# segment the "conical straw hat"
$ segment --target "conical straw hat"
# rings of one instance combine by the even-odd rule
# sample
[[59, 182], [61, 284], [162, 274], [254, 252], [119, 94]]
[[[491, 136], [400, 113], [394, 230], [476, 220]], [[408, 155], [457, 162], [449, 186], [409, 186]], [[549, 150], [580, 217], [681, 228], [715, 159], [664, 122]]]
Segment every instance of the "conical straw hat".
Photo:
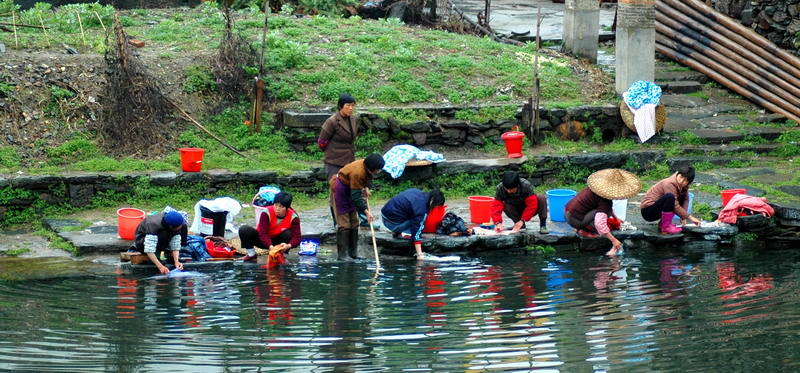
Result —
[[636, 175], [630, 172], [620, 169], [604, 169], [591, 174], [588, 178], [587, 182], [590, 189], [599, 196], [610, 200], [617, 199], [626, 199], [634, 196], [640, 192], [642, 188], [642, 183]]

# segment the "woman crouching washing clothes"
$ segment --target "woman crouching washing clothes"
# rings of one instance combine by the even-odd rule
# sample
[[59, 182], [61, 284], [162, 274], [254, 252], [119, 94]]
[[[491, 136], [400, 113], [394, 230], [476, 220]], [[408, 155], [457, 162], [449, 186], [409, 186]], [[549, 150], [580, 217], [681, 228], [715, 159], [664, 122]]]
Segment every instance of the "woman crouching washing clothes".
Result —
[[565, 205], [565, 218], [568, 224], [576, 229], [576, 233], [585, 237], [595, 238], [599, 236], [604, 236], [610, 240], [613, 246], [607, 255], [615, 255], [621, 248], [621, 242], [612, 234], [607, 220], [612, 217], [622, 222], [613, 212], [611, 199], [626, 199], [634, 196], [641, 191], [642, 183], [636, 175], [627, 171], [619, 169], [605, 169], [593, 173], [587, 180], [588, 187], [582, 190]]

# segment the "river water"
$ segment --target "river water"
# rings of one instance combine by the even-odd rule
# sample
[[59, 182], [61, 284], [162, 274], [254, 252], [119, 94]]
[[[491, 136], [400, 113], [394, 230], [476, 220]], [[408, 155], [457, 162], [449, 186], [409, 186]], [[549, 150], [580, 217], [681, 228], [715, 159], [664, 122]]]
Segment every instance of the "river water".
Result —
[[309, 257], [278, 270], [250, 267], [209, 270], [190, 278], [154, 279], [152, 273], [124, 274], [115, 268], [57, 259], [36, 261], [35, 271], [8, 275], [33, 261], [0, 260], [5, 279], [0, 284], [0, 370], [19, 371], [219, 372], [224, 371], [410, 371], [414, 372], [515, 371], [755, 371], [796, 371], [800, 368], [798, 280], [799, 252], [737, 252], [690, 255], [675, 253], [630, 251], [617, 258], [578, 252], [543, 258], [532, 256], [465, 258], [458, 262], [387, 261], [377, 277], [372, 262], [349, 264], [323, 263]]

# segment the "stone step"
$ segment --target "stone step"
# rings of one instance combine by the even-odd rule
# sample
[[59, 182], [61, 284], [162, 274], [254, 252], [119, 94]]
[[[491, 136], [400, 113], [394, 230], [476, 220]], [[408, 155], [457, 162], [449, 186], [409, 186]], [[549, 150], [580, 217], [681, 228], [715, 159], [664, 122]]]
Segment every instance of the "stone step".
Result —
[[708, 83], [710, 80], [707, 76], [699, 72], [695, 71], [685, 71], [663, 70], [656, 70], [655, 75], [655, 79], [656, 83], [661, 84], [668, 82], [687, 81], [693, 81], [702, 84]]
[[734, 141], [740, 141], [744, 139], [744, 135], [739, 131], [731, 129], [719, 128], [715, 129], [694, 129], [688, 131], [709, 144], [721, 144], [730, 143]]
[[703, 84], [696, 81], [671, 81], [660, 83], [663, 92], [665, 93], [678, 94], [685, 94], [699, 92], [703, 90]]
[[681, 149], [684, 153], [703, 153], [705, 154], [716, 153], [720, 155], [724, 155], [728, 154], [733, 155], [745, 152], [753, 152], [759, 154], [767, 154], [783, 146], [783, 144], [769, 142], [771, 143], [760, 143], [749, 145], [712, 144], [710, 145], [692, 145], [682, 146]]

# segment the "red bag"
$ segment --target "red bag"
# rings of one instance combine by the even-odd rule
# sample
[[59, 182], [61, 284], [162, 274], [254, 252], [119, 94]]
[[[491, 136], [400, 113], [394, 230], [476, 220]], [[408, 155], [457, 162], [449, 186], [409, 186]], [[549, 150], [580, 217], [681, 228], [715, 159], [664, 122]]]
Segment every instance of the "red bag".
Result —
[[610, 230], [619, 230], [621, 226], [621, 222], [614, 217], [613, 216], [608, 218], [607, 223], [609, 227]]
[[229, 258], [233, 257], [235, 251], [232, 245], [225, 240], [224, 238], [216, 236], [205, 236], [206, 242], [206, 249], [209, 255], [215, 258]]

